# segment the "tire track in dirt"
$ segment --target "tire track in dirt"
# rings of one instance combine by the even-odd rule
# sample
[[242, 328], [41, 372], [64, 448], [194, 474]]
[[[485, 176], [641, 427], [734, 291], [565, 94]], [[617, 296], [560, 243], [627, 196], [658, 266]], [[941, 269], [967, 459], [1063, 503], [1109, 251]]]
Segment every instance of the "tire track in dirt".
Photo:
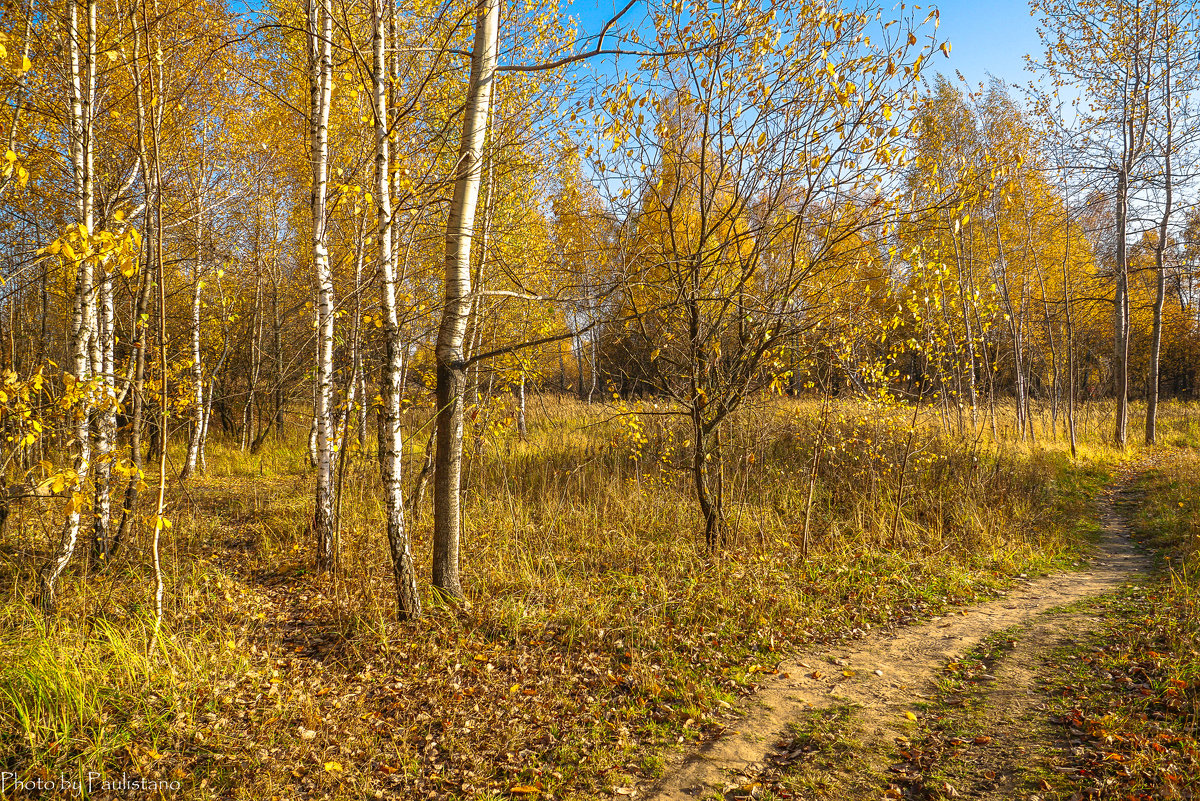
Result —
[[[940, 773], [953, 790], [937, 794], [996, 801], [1037, 796], [1036, 777], [1058, 770], [1071, 745], [1060, 728], [1052, 723], [1046, 710], [1046, 697], [1037, 690], [1037, 683], [1051, 654], [1057, 649], [1077, 641], [1098, 624], [1100, 620], [1091, 612], [1055, 612], [1040, 616], [1027, 628], [1014, 633], [1010, 648], [992, 655], [993, 666], [982, 682], [976, 685], [970, 711], [962, 710], [972, 727], [989, 738], [985, 748], [973, 748], [968, 755], [959, 751], [940, 764]], [[908, 777], [922, 783], [924, 776]]]
[[865, 726], [864, 736], [875, 742], [888, 743], [905, 732], [905, 713], [932, 691], [934, 678], [943, 664], [959, 658], [992, 633], [1030, 622], [1043, 612], [1109, 592], [1151, 568], [1151, 559], [1132, 544], [1126, 525], [1113, 504], [1126, 490], [1112, 487], [1100, 497], [1102, 533], [1087, 569], [1037, 579], [997, 600], [963, 609], [925, 624], [873, 635], [844, 647], [808, 653], [779, 666], [779, 675], [766, 676], [747, 713], [730, 727], [733, 731], [669, 767], [664, 777], [642, 791], [653, 801], [686, 801], [721, 794], [759, 774], [776, 743], [786, 737], [788, 724], [811, 710], [827, 709], [849, 702]]

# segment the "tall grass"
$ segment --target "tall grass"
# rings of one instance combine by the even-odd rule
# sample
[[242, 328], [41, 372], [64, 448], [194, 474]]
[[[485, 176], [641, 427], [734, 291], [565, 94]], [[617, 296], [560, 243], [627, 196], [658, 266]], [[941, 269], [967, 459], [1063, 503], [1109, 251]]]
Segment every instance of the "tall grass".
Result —
[[[33, 583], [29, 542], [46, 541], [56, 528], [54, 505], [23, 510], [8, 523], [9, 555], [0, 564], [9, 589], [0, 617], [1, 688], [13, 713], [0, 718], [0, 761], [13, 769], [54, 771], [69, 765], [185, 772], [194, 792], [258, 797], [324, 788], [331, 797], [353, 797], [382, 788], [405, 797], [431, 791], [470, 796], [528, 780], [587, 796], [648, 768], [657, 749], [710, 732], [717, 710], [789, 651], [905, 621], [1000, 590], [1014, 577], [1076, 563], [1093, 525], [1090, 502], [1112, 458], [1099, 408], [1082, 427], [1080, 459], [1070, 460], [1060, 423], [1057, 439], [993, 442], [986, 426], [973, 433], [945, 432], [936, 409], [921, 417], [910, 438], [910, 413], [839, 400], [825, 428], [819, 402], [778, 399], [743, 410], [728, 424], [725, 481], [730, 544], [717, 554], [704, 551], [687, 467], [689, 432], [660, 403], [590, 405], [563, 398], [532, 398], [527, 438], [518, 437], [506, 398], [479, 409], [466, 435], [463, 568], [472, 609], [456, 617], [438, 611], [418, 626], [396, 626], [377, 466], [368, 447], [353, 450], [345, 469], [335, 578], [311, 575], [312, 480], [302, 432], [289, 432], [253, 455], [215, 437], [209, 446], [207, 474], [172, 490], [165, 548], [171, 645], [147, 656], [145, 531], [102, 573], [77, 572], [64, 581], [61, 616], [47, 624], [22, 599]], [[408, 410], [408, 482], [417, 476], [429, 409]], [[427, 507], [409, 515], [418, 565], [430, 564], [431, 517]], [[375, 728], [379, 677], [409, 688], [387, 708], [396, 724]], [[224, 737], [204, 715], [227, 719], [221, 693], [245, 688], [244, 708]], [[533, 686], [539, 706], [511, 719], [498, 715]], [[1190, 417], [1168, 404], [1163, 427], [1190, 437]], [[338, 688], [336, 708], [315, 699], [314, 684]], [[456, 755], [449, 766], [426, 747], [431, 738]], [[460, 779], [452, 793], [436, 782], [448, 771]], [[809, 508], [812, 455], [822, 448]], [[457, 678], [468, 667], [474, 689], [468, 694]], [[384, 752], [391, 772], [371, 773]], [[805, 519], [811, 548], [802, 555]], [[509, 757], [531, 753], [517, 769]]]

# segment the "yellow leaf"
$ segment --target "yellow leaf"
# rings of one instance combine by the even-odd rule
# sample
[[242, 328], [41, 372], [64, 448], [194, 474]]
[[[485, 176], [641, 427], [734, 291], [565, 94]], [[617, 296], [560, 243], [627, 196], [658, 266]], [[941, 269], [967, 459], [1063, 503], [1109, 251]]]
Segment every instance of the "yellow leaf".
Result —
[[105, 54], [109, 61], [114, 62], [118, 60], [119, 54], [116, 50], [108, 50]]
[[22, 63], [21, 72], [25, 72], [29, 71], [32, 67], [32, 62], [27, 56], [23, 56]]
[[343, 768], [340, 763], [335, 761], [332, 761], [324, 763], [324, 770], [327, 772], [342, 772]]
[[906, 712], [905, 715], [906, 718], [912, 721], [917, 721], [917, 716], [912, 712]]
[[540, 788], [532, 785], [515, 785], [508, 791], [513, 794], [536, 794], [540, 792]]

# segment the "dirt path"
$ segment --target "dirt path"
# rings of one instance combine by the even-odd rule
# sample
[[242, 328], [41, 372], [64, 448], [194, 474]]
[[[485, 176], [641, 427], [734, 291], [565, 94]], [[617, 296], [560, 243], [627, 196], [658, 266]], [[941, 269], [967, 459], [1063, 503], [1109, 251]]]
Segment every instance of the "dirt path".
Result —
[[[1070, 747], [1061, 727], [1053, 724], [1046, 710], [1046, 697], [1036, 690], [1048, 658], [1056, 649], [1082, 640], [1100, 622], [1092, 613], [1062, 611], [1039, 616], [1026, 627], [1011, 633], [1010, 646], [988, 655], [987, 672], [967, 691], [975, 697], [968, 704], [959, 694], [956, 726], [967, 733], [966, 748], [956, 748], [952, 754], [934, 748], [942, 794], [999, 801], [1034, 796], [1039, 777], [1046, 777], [1058, 770]], [[901, 767], [896, 778], [924, 785], [927, 780], [920, 769], [906, 777]], [[972, 747], [972, 735], [987, 738], [983, 747]], [[945, 790], [945, 784], [953, 788], [953, 794]]]
[[[1130, 541], [1126, 525], [1114, 507], [1122, 491], [1110, 489], [1101, 499], [1102, 535], [1088, 569], [1034, 580], [1001, 599], [962, 610], [924, 624], [860, 640], [850, 646], [810, 655], [779, 667], [779, 675], [766, 678], [751, 707], [728, 736], [709, 744], [674, 767], [646, 793], [649, 798], [664, 801], [720, 796], [758, 775], [775, 744], [786, 737], [788, 723], [813, 709], [827, 709], [850, 702], [864, 726], [863, 737], [887, 744], [907, 730], [907, 714], [933, 690], [933, 679], [940, 667], [977, 646], [989, 633], [1028, 624], [1030, 644], [1056, 642], [1082, 622], [1039, 618], [1041, 613], [1113, 590], [1132, 577], [1147, 571], [1152, 563]], [[1022, 682], [1031, 680], [1034, 670], [1014, 671], [1004, 684], [1011, 697], [1013, 723], [1021, 718], [1026, 695]], [[1085, 618], [1083, 614], [1056, 616]]]

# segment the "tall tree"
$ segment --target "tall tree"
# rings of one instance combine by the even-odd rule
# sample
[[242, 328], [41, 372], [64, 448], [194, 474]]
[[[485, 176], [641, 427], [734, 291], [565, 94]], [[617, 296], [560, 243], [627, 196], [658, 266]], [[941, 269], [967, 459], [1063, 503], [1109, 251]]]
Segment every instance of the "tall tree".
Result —
[[92, 460], [90, 382], [94, 365], [89, 348], [96, 331], [97, 289], [94, 274], [94, 257], [90, 251], [94, 229], [94, 176], [93, 121], [95, 80], [97, 0], [85, 0], [82, 31], [80, 30], [79, 3], [68, 0], [65, 19], [67, 68], [70, 84], [70, 103], [68, 135], [70, 163], [75, 195], [77, 234], [59, 243], [57, 252], [64, 255], [76, 272], [71, 328], [72, 351], [69, 390], [73, 399], [74, 464], [66, 522], [56, 552], [41, 571], [42, 603], [48, 610], [55, 607], [57, 580], [73, 557], [79, 534], [83, 486], [88, 477]]
[[1116, 400], [1114, 439], [1120, 448], [1126, 446], [1129, 409], [1130, 312], [1128, 239], [1131, 225], [1131, 201], [1143, 184], [1152, 121], [1151, 88], [1156, 81], [1155, 52], [1159, 45], [1155, 21], [1157, 0], [1033, 0], [1031, 7], [1040, 17], [1039, 29], [1045, 44], [1045, 55], [1038, 65], [1049, 74], [1056, 89], [1070, 84], [1086, 91], [1090, 101], [1089, 110], [1078, 109], [1078, 125], [1087, 131], [1087, 138], [1079, 137], [1081, 168], [1110, 179], [1114, 210], [1113, 235], [1115, 245], [1113, 317], [1113, 390]]
[[405, 525], [402, 478], [403, 440], [401, 412], [404, 348], [397, 304], [397, 279], [392, 242], [395, 212], [391, 194], [391, 165], [389, 141], [392, 120], [388, 100], [387, 32], [396, 10], [390, 0], [372, 0], [372, 99], [375, 127], [375, 167], [377, 259], [381, 276], [380, 292], [385, 340], [384, 374], [381, 415], [381, 428], [383, 432], [382, 475], [385, 497], [386, 528], [400, 619], [415, 619], [421, 615], [421, 601], [417, 590], [415, 569]]
[[310, 80], [311, 239], [312, 255], [317, 288], [317, 337], [315, 422], [317, 482], [313, 529], [317, 549], [316, 564], [318, 571], [326, 572], [334, 570], [334, 462], [333, 386], [334, 292], [327, 233], [328, 151], [329, 121], [333, 75], [332, 56], [333, 18], [329, 0], [308, 0], [308, 21]]
[[500, 0], [482, 0], [478, 7], [458, 161], [456, 165], [454, 191], [449, 210], [445, 242], [444, 306], [436, 344], [437, 386], [437, 426], [434, 497], [433, 585], [445, 598], [465, 601], [460, 574], [461, 513], [460, 508], [463, 408], [466, 380], [463, 349], [471, 303], [471, 248], [482, 175], [483, 153], [497, 64]]

